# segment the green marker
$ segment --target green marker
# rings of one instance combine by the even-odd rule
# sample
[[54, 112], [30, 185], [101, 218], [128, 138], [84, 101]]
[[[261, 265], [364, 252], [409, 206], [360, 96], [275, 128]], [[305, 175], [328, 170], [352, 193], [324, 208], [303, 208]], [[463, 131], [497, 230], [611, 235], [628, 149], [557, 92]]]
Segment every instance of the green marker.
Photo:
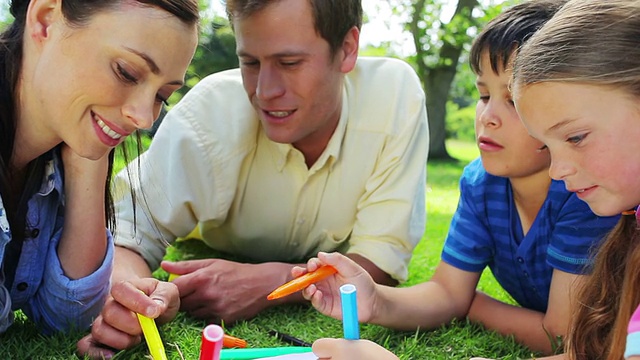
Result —
[[297, 353], [303, 353], [312, 352], [312, 349], [308, 347], [299, 347], [293, 346], [291, 347], [256, 348], [244, 348], [222, 349], [220, 355], [220, 360], [236, 360], [253, 359], [271, 357]]

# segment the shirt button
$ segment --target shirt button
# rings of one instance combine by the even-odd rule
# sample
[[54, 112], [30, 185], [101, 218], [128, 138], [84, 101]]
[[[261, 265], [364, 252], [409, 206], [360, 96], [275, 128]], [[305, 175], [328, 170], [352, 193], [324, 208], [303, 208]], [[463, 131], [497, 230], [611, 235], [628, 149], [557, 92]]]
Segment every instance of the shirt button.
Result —
[[297, 220], [297, 224], [300, 225], [302, 225], [305, 221], [305, 219], [304, 218], [300, 218]]
[[517, 260], [518, 262], [522, 264], [523, 262], [524, 264], [524, 259], [522, 257], [518, 257]]
[[294, 242], [293, 241], [292, 246], [295, 247], [299, 246], [299, 243], [298, 242]]
[[18, 291], [23, 291], [27, 290], [28, 286], [28, 284], [24, 282], [22, 282], [18, 284], [16, 288], [17, 288]]
[[528, 272], [526, 271], [523, 272], [523, 273], [526, 278], [530, 277], [529, 276]]

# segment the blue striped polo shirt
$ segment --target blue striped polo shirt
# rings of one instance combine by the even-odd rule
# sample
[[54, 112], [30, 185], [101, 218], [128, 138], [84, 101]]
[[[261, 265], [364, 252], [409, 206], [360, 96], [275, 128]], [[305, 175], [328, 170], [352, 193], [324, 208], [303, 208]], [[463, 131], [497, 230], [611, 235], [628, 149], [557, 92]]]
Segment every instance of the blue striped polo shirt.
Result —
[[552, 181], [547, 196], [528, 233], [524, 236], [514, 201], [509, 178], [493, 176], [485, 171], [479, 158], [465, 167], [460, 182], [460, 197], [457, 209], [453, 217], [441, 256], [443, 261], [464, 271], [480, 272], [488, 265], [501, 286], [523, 307], [543, 312], [547, 309], [552, 272], [554, 268], [571, 274], [580, 274], [586, 271], [586, 266], [590, 265], [594, 249], [617, 222], [620, 216], [600, 217], [592, 212], [586, 203], [582, 201], [573, 193], [567, 191], [562, 181]]

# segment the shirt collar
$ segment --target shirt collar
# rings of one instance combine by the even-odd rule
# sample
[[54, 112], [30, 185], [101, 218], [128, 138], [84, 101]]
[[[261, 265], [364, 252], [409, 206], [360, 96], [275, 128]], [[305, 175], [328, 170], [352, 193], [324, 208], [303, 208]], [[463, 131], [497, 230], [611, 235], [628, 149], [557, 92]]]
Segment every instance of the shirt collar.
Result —
[[55, 148], [45, 155], [48, 158], [45, 162], [44, 176], [38, 194], [44, 196], [49, 195], [54, 189], [60, 194], [64, 194], [63, 189], [63, 165], [59, 148]]

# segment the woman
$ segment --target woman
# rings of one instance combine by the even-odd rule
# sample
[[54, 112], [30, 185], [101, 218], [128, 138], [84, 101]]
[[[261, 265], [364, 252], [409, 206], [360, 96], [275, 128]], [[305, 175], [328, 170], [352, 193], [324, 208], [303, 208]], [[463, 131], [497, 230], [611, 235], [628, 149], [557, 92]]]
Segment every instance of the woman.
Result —
[[9, 6], [15, 20], [0, 37], [0, 239], [0, 261], [2, 268], [0, 279], [0, 332], [4, 332], [12, 322], [12, 311], [20, 309], [46, 333], [86, 328], [100, 311], [108, 294], [113, 253], [112, 238], [105, 225], [113, 219], [111, 199], [108, 190], [114, 148], [137, 129], [150, 127], [167, 98], [183, 84], [185, 73], [197, 45], [198, 6], [195, 0], [13, 0]]

